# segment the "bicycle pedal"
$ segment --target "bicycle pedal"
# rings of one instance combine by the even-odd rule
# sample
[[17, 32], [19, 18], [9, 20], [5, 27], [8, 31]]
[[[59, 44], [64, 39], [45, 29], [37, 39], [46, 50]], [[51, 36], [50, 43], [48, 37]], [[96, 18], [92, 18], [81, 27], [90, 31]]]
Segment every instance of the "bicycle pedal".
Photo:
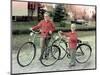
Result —
[[41, 60], [42, 59], [46, 59], [43, 57], [38, 58]]
[[71, 57], [68, 53], [67, 57], [70, 58]]
[[77, 52], [76, 55], [77, 56], [82, 56], [82, 53], [81, 52]]
[[47, 60], [48, 60], [48, 57], [44, 58]]

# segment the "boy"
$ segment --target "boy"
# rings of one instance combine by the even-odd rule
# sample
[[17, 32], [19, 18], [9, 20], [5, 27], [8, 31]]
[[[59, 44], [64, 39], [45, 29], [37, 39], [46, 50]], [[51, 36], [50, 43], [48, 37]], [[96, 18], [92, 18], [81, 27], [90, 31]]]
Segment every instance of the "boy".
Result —
[[38, 28], [41, 33], [40, 43], [41, 49], [41, 55], [43, 51], [43, 49], [47, 47], [50, 40], [52, 34], [55, 29], [55, 25], [54, 24], [51, 20], [48, 13], [44, 13], [44, 20], [41, 20], [38, 24], [38, 25], [32, 27], [32, 30], [37, 30]]
[[68, 40], [69, 50], [69, 51], [71, 58], [69, 65], [71, 66], [75, 66], [75, 56], [77, 45], [77, 34], [75, 30], [76, 29], [76, 25], [75, 24], [71, 24], [71, 32], [68, 33], [64, 32], [60, 32], [62, 36], [63, 35], [67, 38], [64, 38]]

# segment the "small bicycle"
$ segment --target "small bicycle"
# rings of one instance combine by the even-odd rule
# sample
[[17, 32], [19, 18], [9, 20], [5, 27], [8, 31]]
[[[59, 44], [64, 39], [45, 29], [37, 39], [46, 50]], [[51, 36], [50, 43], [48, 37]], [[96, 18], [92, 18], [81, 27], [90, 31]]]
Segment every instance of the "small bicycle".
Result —
[[[32, 30], [30, 33], [30, 37], [27, 43], [26, 41], [19, 49], [17, 55], [17, 61], [20, 66], [24, 67], [30, 65], [34, 59], [36, 55], [36, 46], [34, 42], [35, 41], [35, 37], [36, 39], [37, 37], [40, 32], [34, 31]], [[58, 58], [59, 60], [60, 55], [61, 51], [60, 53], [60, 48], [56, 45], [50, 44], [52, 45], [50, 45], [44, 49], [42, 53], [40, 58], [40, 62], [45, 66], [50, 66], [57, 62]]]
[[[92, 49], [90, 45], [89, 45], [87, 41], [84, 41], [78, 40], [77, 48], [76, 55], [76, 61], [79, 63], [83, 63], [87, 62], [90, 58], [91, 57]], [[56, 40], [51, 44], [56, 45], [59, 47], [61, 51], [59, 60], [63, 59], [66, 55], [67, 53], [67, 57], [70, 58], [70, 55], [68, 46], [68, 42], [64, 40], [62, 36], [60, 35], [60, 31], [58, 31], [58, 36]], [[56, 58], [56, 57], [55, 56], [55, 58]]]

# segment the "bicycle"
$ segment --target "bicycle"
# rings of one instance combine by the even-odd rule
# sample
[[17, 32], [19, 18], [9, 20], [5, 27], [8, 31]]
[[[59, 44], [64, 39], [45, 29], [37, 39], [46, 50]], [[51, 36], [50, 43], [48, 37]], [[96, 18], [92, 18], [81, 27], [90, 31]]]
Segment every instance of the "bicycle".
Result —
[[[36, 46], [34, 42], [36, 37], [36, 36], [40, 34], [40, 32], [35, 31], [31, 30], [30, 35], [30, 37], [27, 43], [26, 41], [19, 49], [17, 55], [17, 61], [20, 66], [24, 67], [30, 65], [34, 59], [36, 55]], [[56, 63], [60, 56], [60, 52], [61, 54], [60, 49], [58, 46], [54, 45], [50, 44], [52, 45], [50, 45], [44, 49], [39, 60], [40, 60], [41, 64], [43, 64], [45, 66], [50, 66]], [[32, 40], [33, 38], [33, 42]], [[57, 58], [54, 58], [55, 57]]]
[[[76, 50], [76, 61], [79, 63], [83, 63], [87, 62], [90, 58], [91, 57], [92, 49], [90, 45], [88, 44], [89, 43], [84, 41], [78, 40], [78, 42]], [[67, 57], [70, 58], [70, 54], [68, 50], [69, 50], [68, 46], [68, 42], [64, 40], [62, 36], [60, 35], [60, 31], [58, 31], [58, 36], [56, 40], [51, 44], [56, 45], [60, 47], [61, 53], [59, 60], [63, 59], [66, 55], [67, 53]], [[56, 58], [56, 57], [55, 56], [55, 58]]]

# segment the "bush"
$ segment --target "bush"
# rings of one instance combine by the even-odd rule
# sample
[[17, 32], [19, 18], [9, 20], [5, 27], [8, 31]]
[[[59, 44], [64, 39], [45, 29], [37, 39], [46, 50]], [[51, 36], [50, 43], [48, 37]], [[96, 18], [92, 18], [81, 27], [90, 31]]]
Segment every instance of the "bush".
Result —
[[63, 21], [57, 23], [57, 27], [66, 27], [66, 23]]
[[56, 22], [61, 22], [62, 21], [66, 14], [65, 15], [64, 5], [60, 4], [57, 4], [56, 8], [54, 9], [53, 16], [53, 21]]
[[62, 21], [60, 23], [60, 27], [66, 27], [66, 23]]

